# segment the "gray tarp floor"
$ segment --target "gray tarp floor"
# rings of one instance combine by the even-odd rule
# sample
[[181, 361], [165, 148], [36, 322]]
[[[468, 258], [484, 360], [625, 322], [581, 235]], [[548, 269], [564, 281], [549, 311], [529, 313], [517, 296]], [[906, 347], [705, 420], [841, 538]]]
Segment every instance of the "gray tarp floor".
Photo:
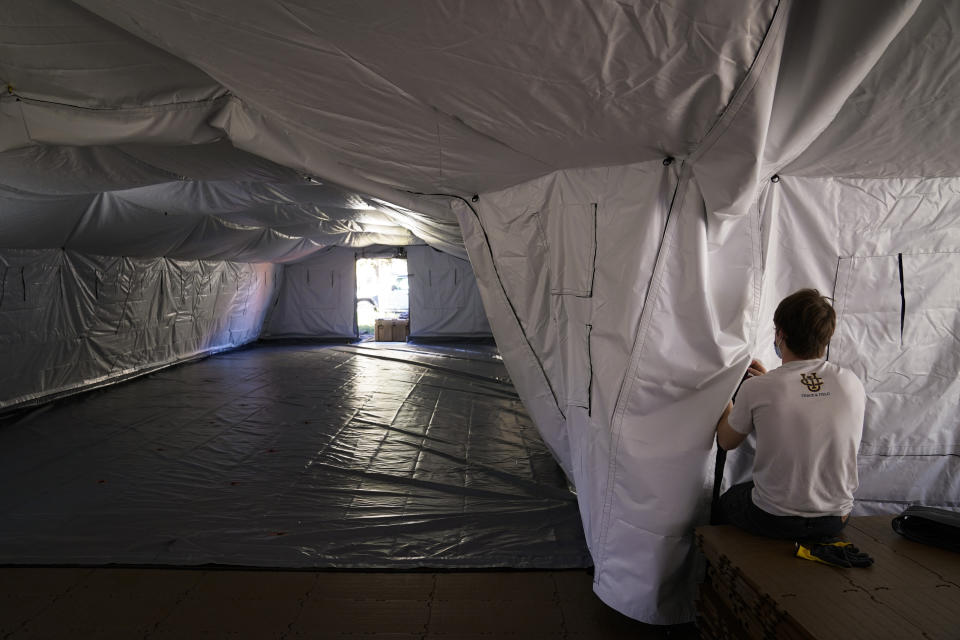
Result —
[[287, 568], [570, 568], [590, 565], [575, 501], [560, 470], [534, 428], [494, 350], [482, 347], [431, 347], [384, 343], [354, 345], [262, 344], [156, 372], [136, 380], [57, 402], [0, 421], [0, 564], [234, 565]]

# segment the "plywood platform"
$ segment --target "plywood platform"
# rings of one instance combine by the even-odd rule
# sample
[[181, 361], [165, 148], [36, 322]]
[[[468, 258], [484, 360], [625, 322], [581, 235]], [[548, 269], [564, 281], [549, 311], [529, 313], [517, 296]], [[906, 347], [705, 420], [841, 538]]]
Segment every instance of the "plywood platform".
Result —
[[903, 539], [890, 528], [891, 516], [853, 518], [842, 535], [876, 560], [868, 569], [841, 569], [795, 558], [793, 542], [759, 538], [727, 525], [697, 528], [697, 542], [708, 562], [707, 576], [701, 588], [698, 622], [703, 638], [854, 639], [914, 638], [956, 640], [960, 637], [960, 554], [929, 547]]

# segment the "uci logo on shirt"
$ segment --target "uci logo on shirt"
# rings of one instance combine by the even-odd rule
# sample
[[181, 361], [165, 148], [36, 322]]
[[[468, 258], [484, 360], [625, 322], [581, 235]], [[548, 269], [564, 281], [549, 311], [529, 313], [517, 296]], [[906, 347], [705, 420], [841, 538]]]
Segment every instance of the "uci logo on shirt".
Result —
[[816, 372], [808, 374], [801, 374], [802, 385], [803, 383], [812, 394], [820, 391], [823, 385], [823, 379], [818, 376]]

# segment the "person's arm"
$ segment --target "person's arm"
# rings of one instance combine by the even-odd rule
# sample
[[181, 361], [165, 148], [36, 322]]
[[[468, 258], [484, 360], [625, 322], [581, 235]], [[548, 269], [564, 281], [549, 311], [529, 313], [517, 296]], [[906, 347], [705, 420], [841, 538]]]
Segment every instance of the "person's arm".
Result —
[[[724, 410], [717, 424], [717, 444], [723, 449], [728, 451], [737, 447], [747, 436], [733, 429], [729, 422], [729, 416], [733, 408], [733, 403], [731, 400]], [[767, 370], [759, 360], [753, 359], [749, 365], [741, 384], [749, 378], [766, 374]]]
[[717, 424], [717, 444], [723, 449], [728, 451], [737, 447], [747, 436], [738, 432], [731, 427], [728, 420], [729, 415], [733, 407], [733, 402], [729, 402], [724, 410]]

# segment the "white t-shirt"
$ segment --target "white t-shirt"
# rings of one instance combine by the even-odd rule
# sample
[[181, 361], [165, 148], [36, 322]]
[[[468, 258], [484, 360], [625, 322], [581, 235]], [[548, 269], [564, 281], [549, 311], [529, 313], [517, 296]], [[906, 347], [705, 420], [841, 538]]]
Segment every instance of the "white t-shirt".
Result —
[[744, 381], [728, 419], [731, 427], [742, 435], [756, 430], [756, 453], [753, 473], [754, 487], [752, 497], [756, 506], [771, 514], [810, 517], [848, 514], [853, 506], [853, 494], [858, 486], [857, 455], [862, 435], [865, 401], [864, 386], [852, 372], [820, 359], [789, 362], [767, 373]]

